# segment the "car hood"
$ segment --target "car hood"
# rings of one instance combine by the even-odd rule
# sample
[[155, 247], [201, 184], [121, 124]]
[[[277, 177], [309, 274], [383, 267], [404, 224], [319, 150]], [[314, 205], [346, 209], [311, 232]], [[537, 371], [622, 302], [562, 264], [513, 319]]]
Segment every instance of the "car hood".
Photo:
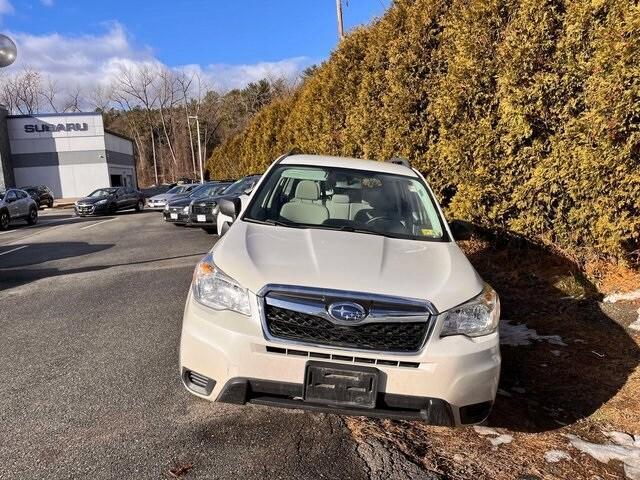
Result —
[[212, 249], [214, 260], [219, 268], [251, 291], [257, 294], [266, 284], [279, 284], [353, 291], [428, 300], [441, 312], [463, 303], [482, 292], [483, 282], [455, 242], [435, 242], [394, 239], [376, 235], [316, 229], [301, 229], [253, 224], [238, 220]]
[[220, 194], [212, 196], [198, 198], [196, 202], [201, 203], [211, 204], [215, 203], [217, 204], [222, 199], [231, 199], [235, 197], [237, 197], [237, 195], [227, 195]]
[[189, 197], [185, 197], [179, 196], [181, 197], [174, 197], [169, 203], [170, 207], [183, 207], [189, 205], [193, 199]]
[[94, 204], [102, 200], [108, 199], [111, 197], [107, 196], [102, 196], [104, 197], [84, 197], [78, 200], [77, 203], [80, 204], [85, 204], [85, 205], [89, 204]]
[[173, 198], [178, 194], [174, 194], [162, 193], [164, 194], [160, 194], [149, 197], [149, 200], [158, 201], [165, 201]]

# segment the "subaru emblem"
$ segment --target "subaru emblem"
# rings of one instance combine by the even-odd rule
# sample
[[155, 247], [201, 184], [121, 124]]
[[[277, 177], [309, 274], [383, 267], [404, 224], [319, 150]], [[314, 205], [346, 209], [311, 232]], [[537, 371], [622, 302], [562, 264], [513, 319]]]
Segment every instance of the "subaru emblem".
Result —
[[363, 319], [367, 316], [366, 310], [360, 304], [349, 302], [339, 302], [331, 304], [328, 308], [328, 312], [331, 317], [339, 321], [347, 321], [356, 322]]

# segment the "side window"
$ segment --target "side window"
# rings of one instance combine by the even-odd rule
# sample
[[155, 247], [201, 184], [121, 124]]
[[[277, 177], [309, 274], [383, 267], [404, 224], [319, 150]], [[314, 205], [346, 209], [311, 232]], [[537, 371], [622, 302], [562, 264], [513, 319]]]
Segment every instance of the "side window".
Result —
[[28, 197], [28, 194], [26, 192], [18, 190], [16, 192], [18, 199], [24, 199]]
[[135, 192], [134, 191], [133, 187], [129, 186], [127, 186], [125, 191], [127, 194], [131, 194]]
[[15, 191], [13, 190], [9, 190], [6, 195], [5, 199], [7, 202], [11, 202], [17, 200], [17, 196]]

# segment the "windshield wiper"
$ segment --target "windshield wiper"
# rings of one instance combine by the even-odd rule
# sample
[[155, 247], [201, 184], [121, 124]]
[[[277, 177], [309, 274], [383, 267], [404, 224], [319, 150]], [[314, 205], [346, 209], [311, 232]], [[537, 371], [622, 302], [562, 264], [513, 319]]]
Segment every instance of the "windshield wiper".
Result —
[[243, 220], [253, 223], [268, 225], [288, 227], [297, 228], [308, 228], [306, 225], [302, 224], [289, 223], [274, 219], [259, 220], [250, 218], [246, 218]]

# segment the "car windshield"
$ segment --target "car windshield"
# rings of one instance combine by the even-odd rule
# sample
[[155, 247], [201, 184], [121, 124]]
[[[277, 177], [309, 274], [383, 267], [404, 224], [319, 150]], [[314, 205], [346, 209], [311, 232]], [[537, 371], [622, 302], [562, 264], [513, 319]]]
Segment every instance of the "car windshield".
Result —
[[274, 169], [255, 195], [244, 216], [244, 221], [298, 228], [316, 228], [382, 235], [397, 238], [440, 241], [446, 239], [442, 221], [437, 208], [427, 188], [419, 178], [399, 175], [342, 168], [281, 165]]
[[98, 189], [89, 194], [88, 197], [94, 198], [107, 196], [116, 192], [118, 188], [106, 188], [102, 189]]
[[228, 195], [235, 195], [243, 193], [246, 188], [254, 181], [249, 178], [242, 178], [233, 183], [226, 188], [221, 194]]
[[175, 186], [170, 189], [165, 193], [169, 194], [176, 194], [181, 193], [185, 190], [185, 186], [179, 185], [181, 186]]
[[192, 190], [189, 195], [190, 198], [197, 198], [209, 196], [213, 195], [216, 191], [218, 185], [214, 184], [204, 184]]

